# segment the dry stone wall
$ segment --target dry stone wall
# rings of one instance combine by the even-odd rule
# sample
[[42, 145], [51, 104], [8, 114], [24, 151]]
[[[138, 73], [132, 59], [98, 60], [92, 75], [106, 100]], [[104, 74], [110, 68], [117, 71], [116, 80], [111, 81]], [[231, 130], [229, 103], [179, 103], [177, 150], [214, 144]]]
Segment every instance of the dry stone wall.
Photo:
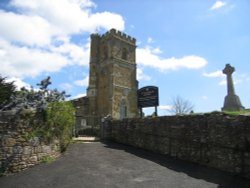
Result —
[[38, 123], [40, 119], [34, 119], [34, 113], [28, 112], [24, 112], [18, 115], [15, 114], [14, 111], [4, 111], [0, 113], [0, 173], [3, 174], [18, 172], [39, 163], [47, 156], [55, 157], [60, 154], [60, 149], [59, 142], [56, 140], [50, 143], [46, 143], [45, 141], [40, 138], [36, 137], [31, 137], [30, 135], [32, 132], [32, 127], [31, 123]]
[[230, 116], [219, 113], [213, 113], [211, 114], [180, 116], [170, 116], [153, 118], [135, 119], [127, 119], [120, 121], [111, 121], [106, 126], [104, 135], [108, 139], [110, 139], [120, 143], [126, 144], [145, 149], [155, 152], [172, 156], [184, 160], [212, 167], [250, 178], [250, 116]]

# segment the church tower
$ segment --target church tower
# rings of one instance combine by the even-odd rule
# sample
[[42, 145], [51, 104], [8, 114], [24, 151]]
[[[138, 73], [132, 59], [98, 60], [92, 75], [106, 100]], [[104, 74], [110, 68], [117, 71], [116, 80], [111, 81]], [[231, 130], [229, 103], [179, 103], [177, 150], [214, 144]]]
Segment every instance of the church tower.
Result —
[[88, 106], [88, 116], [94, 118], [89, 118], [89, 124], [98, 124], [98, 120], [103, 117], [110, 115], [114, 119], [132, 118], [138, 116], [137, 99], [137, 94], [138, 84], [136, 78], [136, 40], [133, 38], [121, 32], [114, 29], [112, 29], [103, 35], [93, 34], [91, 36], [90, 65], [89, 74], [89, 86], [87, 90]]

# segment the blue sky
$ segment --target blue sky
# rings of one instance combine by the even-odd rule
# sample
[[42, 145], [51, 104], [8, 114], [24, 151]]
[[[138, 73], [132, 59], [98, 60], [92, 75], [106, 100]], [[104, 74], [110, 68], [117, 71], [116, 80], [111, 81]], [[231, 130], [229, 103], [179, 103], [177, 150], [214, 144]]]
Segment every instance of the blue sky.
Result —
[[[7, 76], [9, 80], [15, 80], [19, 87], [24, 86], [35, 85], [42, 79], [49, 75], [53, 78], [51, 88], [57, 88], [65, 91], [73, 97], [85, 95], [88, 83], [89, 41], [90, 34], [96, 32], [102, 34], [112, 28], [120, 30], [137, 39], [137, 77], [140, 86], [155, 85], [159, 87], [160, 95], [160, 101], [159, 114], [164, 115], [168, 113], [173, 97], [179, 96], [193, 103], [195, 112], [208, 112], [221, 109], [226, 93], [226, 87], [225, 76], [221, 71], [228, 62], [237, 69], [233, 75], [236, 93], [240, 98], [242, 103], [246, 108], [250, 108], [250, 102], [249, 98], [250, 86], [250, 1], [246, 0], [153, 0], [92, 0], [14, 0], [10, 1], [0, 0], [0, 72], [1, 76]], [[151, 113], [150, 109], [146, 109], [146, 113]]]

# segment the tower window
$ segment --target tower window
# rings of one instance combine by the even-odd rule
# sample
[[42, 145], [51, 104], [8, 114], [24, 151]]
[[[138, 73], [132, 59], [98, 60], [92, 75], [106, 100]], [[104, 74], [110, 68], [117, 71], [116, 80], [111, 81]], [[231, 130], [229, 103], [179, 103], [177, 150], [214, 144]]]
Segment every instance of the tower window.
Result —
[[127, 60], [128, 53], [126, 48], [123, 48], [122, 53], [122, 59]]

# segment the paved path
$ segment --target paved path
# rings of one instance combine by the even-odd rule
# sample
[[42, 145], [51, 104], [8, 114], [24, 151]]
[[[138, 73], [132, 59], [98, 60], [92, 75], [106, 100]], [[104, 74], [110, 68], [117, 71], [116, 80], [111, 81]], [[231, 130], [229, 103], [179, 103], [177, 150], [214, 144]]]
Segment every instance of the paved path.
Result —
[[0, 188], [87, 188], [116, 188], [138, 188], [142, 187], [149, 188], [156, 188], [160, 187], [165, 188], [216, 188], [214, 187], [236, 188], [250, 187], [250, 183], [244, 179], [233, 177], [226, 173], [212, 169], [205, 168], [200, 166], [184, 162], [163, 156], [126, 146], [112, 143], [104, 143], [97, 142], [93, 143], [79, 143], [71, 145], [67, 151], [57, 160], [49, 164], [42, 164], [14, 175], [0, 178]]
[[89, 137], [85, 136], [78, 136], [80, 137], [75, 137], [74, 136], [73, 141], [80, 142], [86, 142], [84, 143], [91, 142], [95, 142], [100, 141], [100, 138], [96, 137], [88, 136]]

